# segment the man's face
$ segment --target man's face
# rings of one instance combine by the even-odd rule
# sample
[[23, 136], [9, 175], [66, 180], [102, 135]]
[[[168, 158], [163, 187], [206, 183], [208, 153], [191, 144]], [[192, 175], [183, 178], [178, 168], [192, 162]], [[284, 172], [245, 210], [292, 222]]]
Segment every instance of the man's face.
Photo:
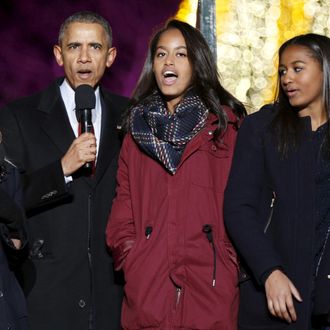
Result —
[[64, 34], [61, 45], [54, 45], [54, 55], [59, 66], [63, 66], [66, 78], [73, 89], [74, 89], [83, 84], [87, 84], [93, 87], [98, 84], [104, 73], [106, 67], [110, 67], [112, 64], [116, 56], [116, 48], [109, 48], [107, 36], [105, 31], [101, 25], [96, 23], [80, 23], [76, 22], [69, 25]]

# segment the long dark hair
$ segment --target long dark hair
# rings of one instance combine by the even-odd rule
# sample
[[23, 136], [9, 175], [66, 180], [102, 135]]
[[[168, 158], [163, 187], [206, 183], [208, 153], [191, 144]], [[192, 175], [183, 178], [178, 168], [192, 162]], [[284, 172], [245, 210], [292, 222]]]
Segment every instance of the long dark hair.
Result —
[[[290, 105], [289, 100], [281, 85], [280, 76], [278, 73], [278, 82], [275, 103], [278, 108], [278, 112], [272, 123], [276, 130], [278, 138], [278, 150], [283, 157], [287, 157], [288, 153], [296, 148], [302, 133], [302, 128], [297, 109]], [[328, 122], [330, 118], [330, 39], [326, 36], [310, 33], [309, 34], [299, 35], [283, 43], [278, 52], [279, 61], [283, 53], [289, 46], [296, 45], [304, 47], [309, 51], [311, 57], [315, 59], [318, 62], [323, 73], [323, 84], [322, 91], [324, 106], [326, 110]], [[327, 150], [330, 156], [330, 127], [328, 124], [328, 129], [325, 140], [323, 144], [323, 150]]]
[[195, 91], [212, 113], [218, 117], [218, 127], [216, 132], [216, 136], [226, 128], [227, 124], [227, 116], [220, 105], [226, 105], [232, 108], [234, 112], [239, 118], [245, 115], [246, 111], [244, 105], [239, 101], [222, 86], [220, 82], [216, 63], [214, 58], [206, 41], [199, 30], [184, 22], [177, 20], [170, 20], [165, 27], [160, 30], [155, 34], [150, 43], [147, 57], [141, 74], [131, 100], [131, 105], [133, 106], [139, 103], [154, 92], [158, 88], [152, 68], [158, 42], [163, 33], [171, 29], [176, 29], [181, 32], [185, 40], [187, 48], [187, 54], [193, 69], [193, 86]]

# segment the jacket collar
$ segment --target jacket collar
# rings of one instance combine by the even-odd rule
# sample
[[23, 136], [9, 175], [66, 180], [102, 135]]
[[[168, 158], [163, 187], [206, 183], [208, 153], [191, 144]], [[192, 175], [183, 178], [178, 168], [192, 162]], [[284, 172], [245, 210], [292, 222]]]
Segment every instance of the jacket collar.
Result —
[[64, 153], [67, 151], [75, 137], [70, 124], [60, 92], [59, 86], [63, 79], [63, 78], [57, 80], [46, 89], [41, 95], [40, 101], [38, 106], [38, 110], [43, 114], [40, 118], [41, 118], [42, 122], [40, 123], [42, 128], [45, 132], [61, 151]]
[[[205, 126], [187, 145], [182, 156], [178, 169], [179, 169], [184, 161], [204, 144], [212, 140], [213, 140], [216, 147], [221, 149], [228, 150], [228, 146], [224, 143], [222, 137], [225, 133], [225, 132], [219, 136], [219, 139], [214, 140], [214, 132], [216, 132], [218, 119], [216, 115], [210, 112], [207, 122]], [[224, 111], [226, 112], [228, 119], [228, 126], [234, 126], [235, 128], [239, 126], [239, 120], [233, 113], [229, 107], [224, 106]]]

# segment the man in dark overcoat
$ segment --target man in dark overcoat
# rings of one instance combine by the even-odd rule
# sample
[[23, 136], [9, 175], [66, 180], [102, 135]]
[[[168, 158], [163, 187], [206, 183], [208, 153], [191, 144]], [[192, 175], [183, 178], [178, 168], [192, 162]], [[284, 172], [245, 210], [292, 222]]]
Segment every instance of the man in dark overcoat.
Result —
[[[112, 35], [110, 26], [104, 18], [92, 12], [79, 12], [66, 19], [60, 30], [58, 44], [54, 46], [54, 53], [57, 63], [64, 68], [65, 77], [57, 80], [45, 90], [34, 95], [14, 102], [0, 111], [0, 125], [9, 157], [24, 171], [24, 200], [27, 212], [27, 226], [30, 243], [30, 253], [23, 269], [23, 284], [27, 297], [30, 326], [32, 330], [107, 330], [120, 328], [120, 310], [122, 295], [122, 288], [114, 279], [112, 260], [106, 249], [104, 237], [105, 228], [115, 190], [115, 179], [120, 142], [118, 132], [121, 114], [127, 103], [126, 98], [105, 91], [99, 84], [106, 68], [111, 66], [116, 56], [116, 50], [112, 45]], [[75, 91], [78, 86], [87, 84], [94, 89], [96, 103], [91, 115], [95, 133], [79, 134], [75, 106]], [[90, 162], [96, 162], [95, 172], [85, 171], [84, 164]]]

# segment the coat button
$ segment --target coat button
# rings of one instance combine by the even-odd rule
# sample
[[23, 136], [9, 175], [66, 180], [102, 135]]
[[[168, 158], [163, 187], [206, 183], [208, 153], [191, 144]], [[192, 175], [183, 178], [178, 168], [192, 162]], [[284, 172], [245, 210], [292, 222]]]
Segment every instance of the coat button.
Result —
[[210, 135], [213, 135], [213, 131], [208, 131], [209, 136]]
[[215, 152], [217, 149], [218, 148], [214, 145], [212, 145], [211, 148], [211, 150]]
[[86, 302], [82, 299], [80, 299], [78, 305], [80, 306], [78, 307], [84, 308], [86, 306]]
[[0, 298], [4, 297], [3, 296], [3, 293], [0, 289]]

